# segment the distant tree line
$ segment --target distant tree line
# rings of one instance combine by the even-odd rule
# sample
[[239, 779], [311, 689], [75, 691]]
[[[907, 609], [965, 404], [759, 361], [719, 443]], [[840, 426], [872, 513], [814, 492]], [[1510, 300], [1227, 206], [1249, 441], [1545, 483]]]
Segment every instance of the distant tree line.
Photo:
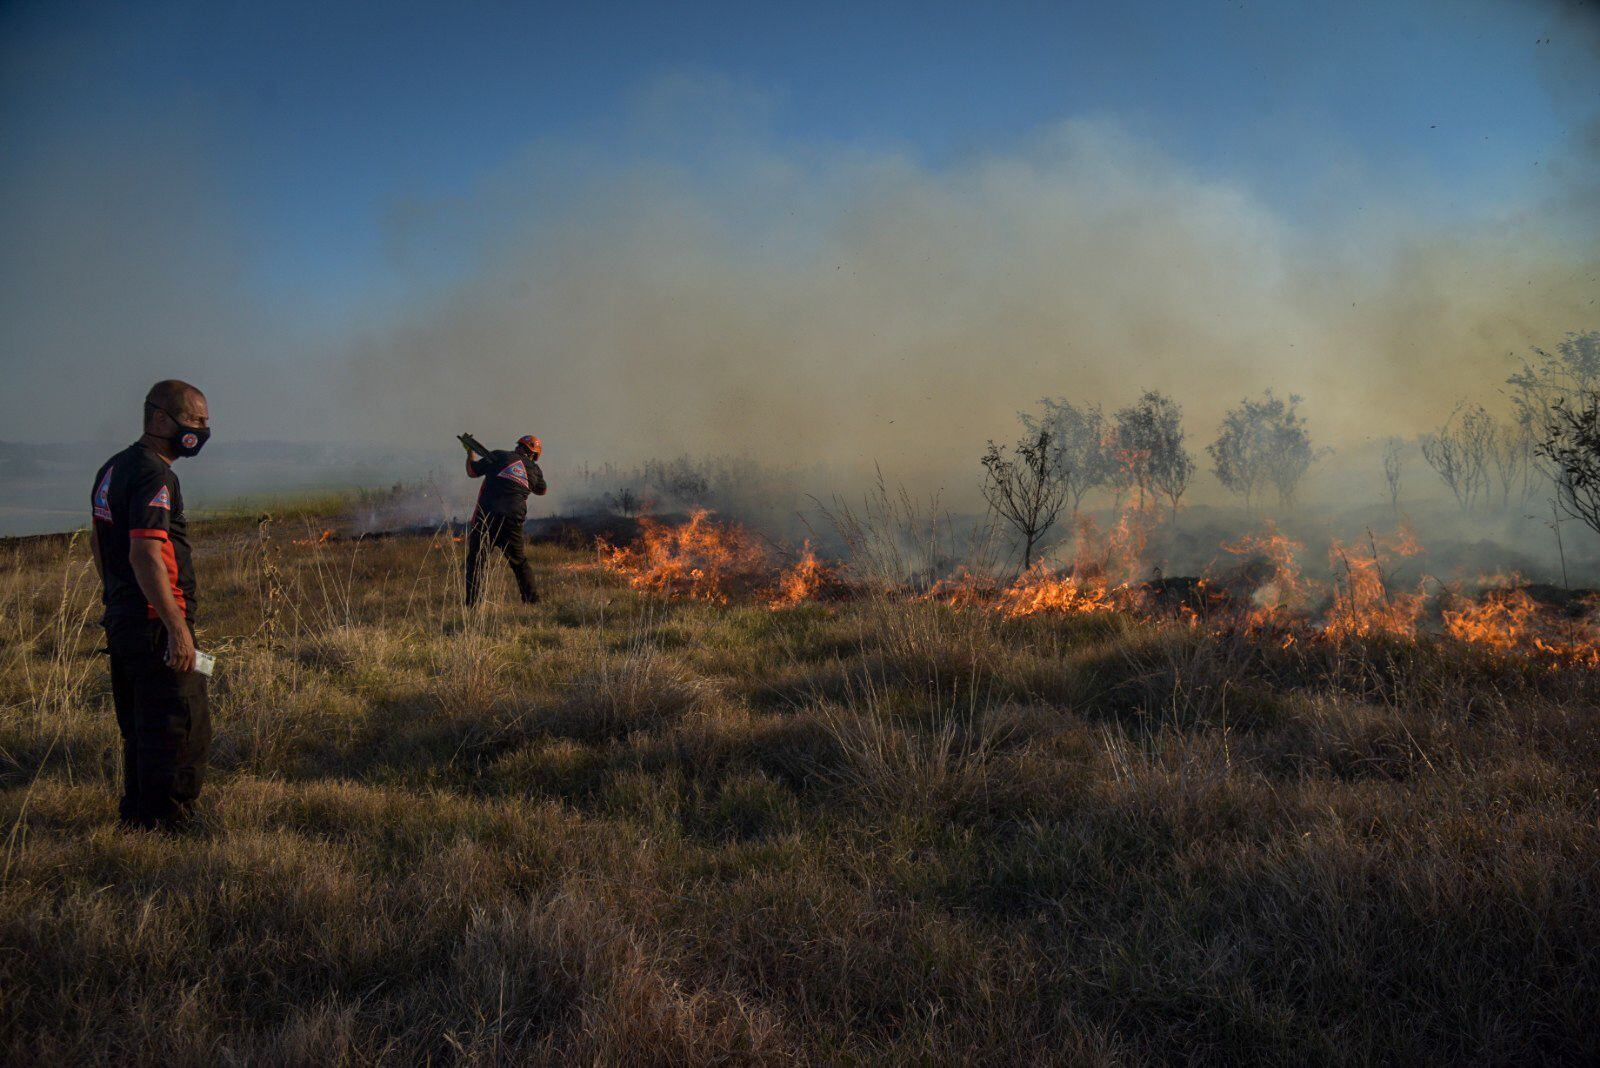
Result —
[[[1076, 518], [1089, 491], [1110, 490], [1118, 506], [1132, 492], [1140, 509], [1164, 502], [1174, 520], [1198, 468], [1187, 446], [1181, 405], [1160, 391], [1147, 390], [1132, 404], [1114, 411], [1108, 419], [1099, 403], [1077, 403], [1062, 397], [1041, 399], [1038, 411], [1018, 413], [1026, 434], [1009, 448], [990, 441], [981, 461], [984, 473], [983, 491], [994, 515], [1006, 523], [1022, 541], [1022, 567], [1029, 567], [1039, 545], [1046, 539], [1064, 512]], [[1247, 398], [1225, 415], [1215, 441], [1206, 447], [1217, 479], [1251, 507], [1270, 486], [1284, 505], [1292, 502], [1297, 486], [1318, 457], [1298, 408], [1303, 399], [1293, 394], [1285, 401], [1269, 390], [1260, 401]]]
[[[1600, 331], [1568, 334], [1553, 350], [1535, 348], [1508, 379], [1511, 412], [1502, 419], [1478, 403], [1460, 403], [1436, 429], [1419, 437], [1414, 446], [1463, 511], [1505, 509], [1545, 496], [1600, 534]], [[1198, 467], [1187, 445], [1180, 404], [1160, 391], [1147, 390], [1132, 404], [1107, 414], [1099, 403], [1046, 396], [1035, 411], [1018, 413], [1025, 434], [1010, 447], [990, 442], [982, 459], [984, 495], [993, 513], [1018, 535], [1026, 568], [1064, 516], [1076, 519], [1088, 493], [1107, 490], [1118, 507], [1132, 493], [1138, 508], [1165, 502], [1174, 521]], [[1269, 388], [1258, 397], [1246, 397], [1225, 413], [1206, 451], [1213, 476], [1248, 509], [1263, 509], [1270, 494], [1280, 507], [1292, 506], [1304, 478], [1328, 450], [1315, 448], [1299, 394], [1281, 396]], [[1393, 436], [1382, 443], [1382, 473], [1391, 506], [1399, 510], [1408, 444]]]
[[1595, 425], [1600, 404], [1600, 331], [1568, 334], [1552, 351], [1536, 347], [1505, 382], [1510, 389], [1510, 417], [1498, 419], [1481, 404], [1461, 402], [1438, 428], [1420, 438], [1420, 452], [1464, 512], [1525, 505], [1541, 498], [1550, 500], [1600, 533], [1600, 511], [1593, 506], [1600, 466]]

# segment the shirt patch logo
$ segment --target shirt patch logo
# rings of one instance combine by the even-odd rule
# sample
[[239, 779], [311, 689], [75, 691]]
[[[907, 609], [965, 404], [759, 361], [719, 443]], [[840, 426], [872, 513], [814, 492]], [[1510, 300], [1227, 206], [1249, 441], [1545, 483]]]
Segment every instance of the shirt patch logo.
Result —
[[498, 473], [498, 477], [509, 479], [525, 488], [529, 487], [528, 473], [524, 464], [520, 459], [509, 464]]
[[109, 494], [112, 476], [114, 469], [108, 467], [103, 478], [96, 489], [93, 500], [93, 515], [97, 519], [112, 523], [113, 517], [109, 503]]
[[194, 449], [198, 443], [198, 439], [197, 435], [191, 432], [183, 435], [180, 442], [182, 446], [187, 449]]
[[149, 502], [147, 506], [149, 508], [171, 510], [171, 502], [168, 488], [163, 486], [160, 490]]

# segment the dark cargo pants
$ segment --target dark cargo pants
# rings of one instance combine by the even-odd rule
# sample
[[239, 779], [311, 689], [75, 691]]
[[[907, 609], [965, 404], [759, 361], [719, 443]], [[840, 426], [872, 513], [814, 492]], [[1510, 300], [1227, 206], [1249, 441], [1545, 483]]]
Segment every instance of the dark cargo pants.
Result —
[[526, 559], [523, 525], [513, 518], [485, 512], [475, 512], [469, 531], [466, 566], [466, 604], [471, 605], [477, 602], [481, 588], [483, 557], [491, 546], [501, 550], [510, 566], [523, 603], [534, 603], [540, 598], [534, 583], [531, 564]]
[[108, 628], [113, 700], [123, 745], [124, 790], [119, 806], [120, 821], [129, 826], [177, 830], [189, 822], [201, 788], [211, 737], [211, 729], [206, 677], [196, 672], [177, 672], [166, 664], [167, 630], [160, 620], [118, 623]]

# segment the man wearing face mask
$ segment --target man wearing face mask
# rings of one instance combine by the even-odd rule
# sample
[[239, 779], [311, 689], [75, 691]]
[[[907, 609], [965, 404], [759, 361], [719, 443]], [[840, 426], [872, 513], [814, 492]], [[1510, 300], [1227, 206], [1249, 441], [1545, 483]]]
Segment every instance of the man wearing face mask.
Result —
[[195, 670], [196, 650], [193, 631], [196, 589], [181, 488], [171, 465], [177, 458], [196, 456], [211, 435], [205, 395], [187, 382], [168, 380], [153, 385], [145, 399], [141, 439], [108, 460], [96, 474], [92, 491], [93, 533], [91, 543], [103, 588], [104, 624], [110, 653], [113, 699], [123, 744], [124, 789], [118, 812], [123, 827], [178, 831], [190, 824], [203, 775], [211, 735], [206, 678]]

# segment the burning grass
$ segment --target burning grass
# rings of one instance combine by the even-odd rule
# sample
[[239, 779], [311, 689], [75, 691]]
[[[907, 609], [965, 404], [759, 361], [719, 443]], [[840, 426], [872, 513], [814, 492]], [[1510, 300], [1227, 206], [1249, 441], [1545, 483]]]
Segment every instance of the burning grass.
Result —
[[771, 562], [768, 551], [739, 527], [715, 522], [708, 510], [698, 509], [683, 523], [675, 524], [647, 518], [641, 521], [639, 537], [634, 545], [614, 547], [602, 543], [599, 550], [608, 567], [625, 574], [634, 588], [723, 604], [738, 593], [747, 593], [770, 581]]
[[829, 599], [839, 573], [802, 552], [795, 567], [767, 546], [762, 565], [661, 532], [663, 583], [552, 545], [532, 550], [546, 601], [524, 610], [497, 568], [483, 604], [461, 608], [461, 549], [447, 534], [301, 546], [273, 530], [197, 525], [202, 647], [217, 651], [216, 752], [200, 837], [175, 840], [114, 830], [115, 739], [82, 542], [0, 550], [0, 1058], [8, 1062], [350, 1063], [1305, 1062], [1594, 1062], [1600, 980], [1600, 675], [1545, 667], [1525, 647], [1586, 641], [1587, 604], [1521, 583], [1482, 598], [1430, 593], [1413, 627], [1325, 634], [1338, 596], [1365, 612], [1402, 589], [1384, 540], [1345, 549], [1357, 578], [1304, 579], [1293, 545], [1243, 542], [1206, 581], [1148, 578], [1114, 553], [1115, 527], [1075, 560], [1007, 582], [960, 578], [942, 591], [854, 584], [851, 596]]
[[780, 568], [776, 551], [739, 525], [717, 521], [707, 509], [696, 509], [680, 524], [643, 516], [638, 537], [632, 545], [614, 546], [601, 539], [597, 548], [603, 565], [625, 576], [633, 588], [685, 599], [724, 604], [739, 596], [765, 599], [774, 610], [837, 594], [841, 587], [839, 568], [822, 563], [806, 544], [794, 564]]
[[[1220, 545], [1233, 564], [1198, 578], [1142, 578], [1150, 570], [1142, 558], [1155, 517], [1147, 510], [1129, 509], [1107, 533], [1085, 518], [1077, 534], [1073, 559], [1064, 566], [1041, 561], [1008, 582], [964, 566], [924, 591], [880, 589], [875, 593], [929, 600], [958, 609], [992, 612], [1010, 620], [1040, 615], [1129, 614], [1138, 618], [1171, 618], [1226, 633], [1241, 629], [1282, 645], [1448, 639], [1557, 668], [1600, 666], [1600, 605], [1570, 597], [1559, 611], [1536, 601], [1517, 578], [1484, 578], [1473, 592], [1440, 583], [1430, 598], [1425, 578], [1408, 589], [1393, 580], [1399, 563], [1423, 551], [1414, 534], [1403, 525], [1391, 536], [1368, 535], [1365, 544], [1349, 545], [1334, 538], [1327, 551], [1330, 580], [1319, 582], [1304, 575], [1300, 562], [1305, 548], [1271, 526]], [[620, 548], [600, 543], [601, 563], [626, 577], [635, 588], [672, 597], [726, 604], [734, 600], [763, 601], [775, 611], [815, 600], [835, 600], [864, 592], [843, 564], [822, 562], [807, 543], [795, 564], [780, 569], [775, 551], [735, 524], [720, 523], [704, 510], [679, 523], [643, 519], [638, 543]]]

